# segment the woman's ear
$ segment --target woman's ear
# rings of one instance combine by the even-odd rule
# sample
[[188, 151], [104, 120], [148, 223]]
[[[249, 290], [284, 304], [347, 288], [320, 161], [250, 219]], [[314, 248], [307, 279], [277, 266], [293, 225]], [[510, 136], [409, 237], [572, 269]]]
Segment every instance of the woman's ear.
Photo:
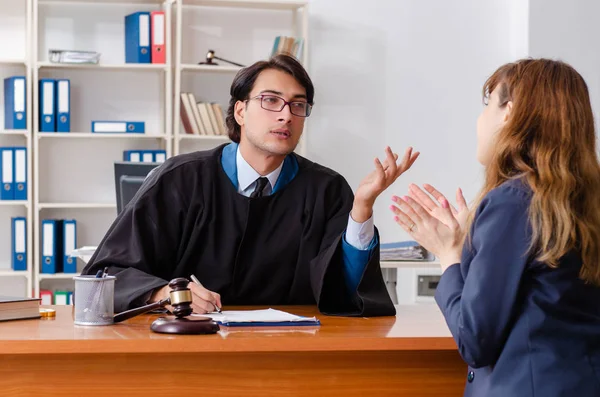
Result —
[[508, 101], [505, 107], [505, 111], [503, 119], [504, 122], [507, 122], [509, 118], [512, 111], [513, 103], [512, 101]]
[[235, 105], [234, 112], [234, 116], [236, 121], [240, 126], [244, 125], [244, 120], [246, 103], [242, 101], [237, 101]]

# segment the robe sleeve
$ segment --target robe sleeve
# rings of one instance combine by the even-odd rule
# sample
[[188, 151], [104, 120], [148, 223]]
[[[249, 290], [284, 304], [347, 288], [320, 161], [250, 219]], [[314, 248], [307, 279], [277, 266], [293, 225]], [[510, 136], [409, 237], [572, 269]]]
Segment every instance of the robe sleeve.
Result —
[[81, 274], [94, 274], [100, 269], [108, 268], [108, 274], [116, 276], [114, 302], [115, 313], [142, 305], [154, 289], [167, 285], [172, 277], [171, 273], [177, 258], [178, 243], [187, 206], [175, 186], [176, 181], [170, 179], [170, 173], [164, 169], [149, 175], [134, 197], [112, 224], [90, 260], [83, 270]]
[[325, 197], [325, 231], [318, 255], [311, 262], [311, 283], [319, 309], [323, 314], [350, 316], [378, 316], [395, 315], [395, 309], [387, 290], [380, 267], [379, 238], [378, 232], [375, 227], [375, 238], [377, 242], [362, 273], [358, 287], [354, 293], [348, 290], [344, 277], [343, 236], [346, 228], [354, 197], [350, 187], [343, 177], [339, 176], [326, 188]]

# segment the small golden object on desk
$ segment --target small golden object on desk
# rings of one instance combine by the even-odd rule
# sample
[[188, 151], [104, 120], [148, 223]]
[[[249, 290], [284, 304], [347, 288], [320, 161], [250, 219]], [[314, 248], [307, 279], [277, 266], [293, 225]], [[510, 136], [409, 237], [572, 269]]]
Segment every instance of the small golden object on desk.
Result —
[[40, 308], [39, 311], [41, 317], [45, 317], [47, 318], [56, 316], [56, 311], [53, 309]]

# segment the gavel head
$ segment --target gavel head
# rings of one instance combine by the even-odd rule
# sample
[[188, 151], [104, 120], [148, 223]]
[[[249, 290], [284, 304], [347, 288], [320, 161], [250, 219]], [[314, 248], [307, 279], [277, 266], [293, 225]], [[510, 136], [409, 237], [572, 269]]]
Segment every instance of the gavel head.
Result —
[[170, 304], [173, 308], [173, 314], [178, 318], [191, 315], [193, 311], [191, 304], [192, 304], [192, 293], [188, 287], [189, 281], [184, 278], [175, 278], [169, 284], [170, 290]]
[[215, 58], [215, 54], [214, 50], [208, 50], [207, 54], [206, 55], [206, 61], [203, 63], [208, 64], [217, 64], [213, 62]]

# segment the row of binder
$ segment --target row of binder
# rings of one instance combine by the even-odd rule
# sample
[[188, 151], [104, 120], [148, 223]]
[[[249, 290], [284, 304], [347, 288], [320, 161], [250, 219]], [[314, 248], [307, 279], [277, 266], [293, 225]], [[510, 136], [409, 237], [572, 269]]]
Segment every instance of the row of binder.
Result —
[[71, 252], [75, 250], [77, 245], [77, 227], [76, 220], [50, 219], [46, 219], [42, 221], [42, 252], [41, 273], [51, 274], [58, 273], [77, 273], [77, 268], [76, 257], [70, 257]]
[[0, 147], [0, 174], [2, 185], [0, 192], [0, 200], [27, 200], [27, 147]]
[[48, 290], [40, 290], [41, 305], [73, 305], [73, 300], [74, 296], [72, 291], [62, 291], [58, 290], [53, 293], [52, 291]]
[[125, 63], [145, 63], [164, 64], [166, 61], [165, 26], [165, 15], [164, 11], [156, 11], [152, 12], [137, 12], [130, 14], [125, 17]]
[[5, 129], [13, 129], [18, 130], [27, 128], [26, 95], [26, 81], [25, 76], [13, 76], [4, 79], [4, 103]]
[[[71, 132], [70, 106], [71, 102], [71, 84], [69, 79], [55, 79], [45, 78], [39, 80], [39, 132]], [[25, 77], [19, 76], [14, 76], [4, 80], [5, 125], [5, 129], [26, 129], [26, 90]], [[95, 133], [145, 133], [145, 123], [138, 121], [102, 121], [91, 121], [91, 131]]]
[[39, 79], [39, 132], [70, 132], [70, 80], [66, 79], [45, 79]]
[[163, 163], [166, 159], [166, 150], [128, 150], [123, 152], [123, 161], [133, 162], [154, 163]]

